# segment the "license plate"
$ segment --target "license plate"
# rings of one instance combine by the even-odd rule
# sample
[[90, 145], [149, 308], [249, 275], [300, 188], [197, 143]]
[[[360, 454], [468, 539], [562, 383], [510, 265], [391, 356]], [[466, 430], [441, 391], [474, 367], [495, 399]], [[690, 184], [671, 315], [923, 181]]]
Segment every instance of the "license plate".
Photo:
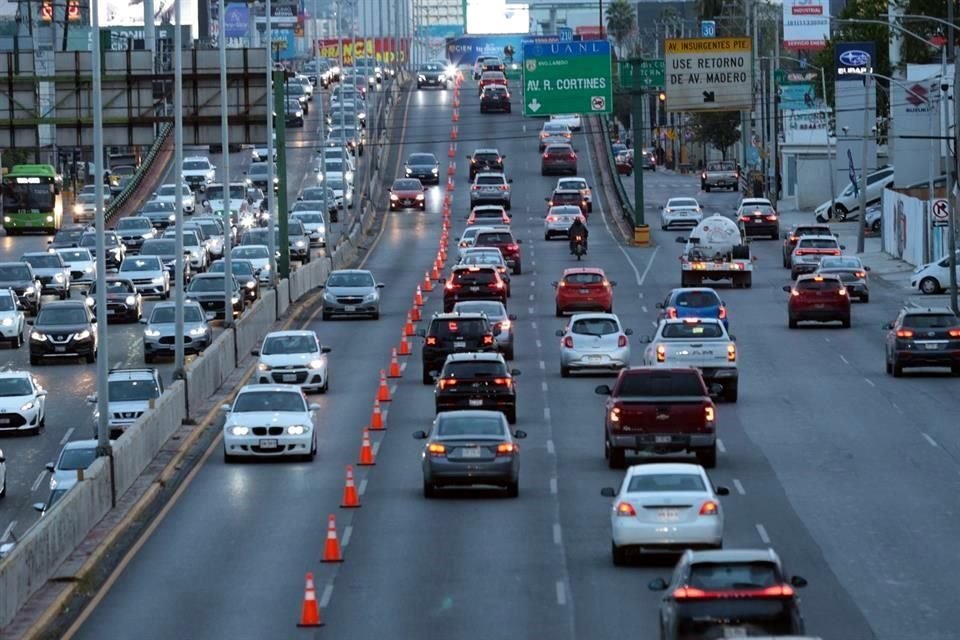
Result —
[[724, 627], [724, 638], [730, 638], [747, 637], [747, 629], [744, 627]]
[[118, 312], [114, 309], [109, 309], [108, 307], [107, 313], [108, 317], [110, 315], [114, 315]]
[[473, 447], [471, 448], [465, 448], [461, 449], [461, 456], [467, 458], [480, 458], [482, 455], [482, 450], [478, 447]]
[[2, 418], [4, 419], [0, 419], [0, 424], [5, 425], [10, 424], [10, 419], [6, 418]]
[[605, 357], [601, 355], [589, 355], [588, 358], [589, 361], [602, 361]]
[[579, 293], [582, 294], [588, 294], [590, 290], [586, 289], [582, 288], [583, 289], [579, 289]]
[[672, 442], [672, 437], [668, 435], [659, 435], [655, 436], [655, 442], [658, 443], [668, 443]]
[[825, 308], [825, 304], [823, 303], [818, 303], [814, 305], [814, 308], [818, 309], [822, 309]]
[[56, 346], [55, 348], [55, 352], [60, 353], [65, 353], [66, 351], [66, 347], [64, 346]]
[[465, 348], [466, 346], [466, 342], [464, 341], [455, 341], [454, 344], [454, 348]]
[[469, 406], [474, 407], [480, 407], [484, 404], [482, 399], [470, 399], [469, 402]]
[[939, 349], [940, 345], [936, 343], [927, 343], [924, 345], [926, 350], [935, 350]]
[[479, 290], [479, 286], [471, 286], [470, 289], [471, 292], [478, 292]]
[[258, 442], [261, 449], [275, 449], [278, 447], [278, 443], [276, 439], [262, 439]]
[[282, 381], [285, 382], [295, 382], [296, 380], [296, 374], [283, 374], [282, 377]]
[[347, 305], [343, 308], [345, 312], [355, 312], [356, 310], [356, 306], [352, 305]]
[[677, 520], [679, 517], [679, 510], [675, 509], [658, 509], [658, 517], [662, 520]]

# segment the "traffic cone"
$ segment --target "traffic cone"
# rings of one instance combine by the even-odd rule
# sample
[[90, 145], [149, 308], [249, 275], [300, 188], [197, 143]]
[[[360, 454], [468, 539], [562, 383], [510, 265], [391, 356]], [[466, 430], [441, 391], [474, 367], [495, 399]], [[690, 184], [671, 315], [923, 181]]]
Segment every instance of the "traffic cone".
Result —
[[411, 310], [411, 319], [415, 322], [419, 322], [422, 318], [420, 308], [414, 305]]
[[370, 428], [371, 431], [381, 431], [385, 429], [381, 407], [379, 399], [375, 399], [372, 414]]
[[297, 625], [299, 627], [318, 627], [324, 624], [321, 620], [319, 606], [317, 601], [314, 583], [313, 574], [309, 572], [306, 575], [306, 582], [305, 591], [300, 619]]
[[442, 277], [439, 270], [439, 257], [434, 263], [430, 275], [431, 279], [437, 282], [442, 282]]
[[453, 104], [454, 108], [459, 108], [460, 104], [460, 102], [459, 98], [455, 93], [455, 96]]
[[452, 197], [450, 193], [448, 191], [444, 196], [444, 201], [443, 199], [444, 206], [448, 207], [450, 206], [452, 201]]
[[398, 353], [396, 348], [392, 348], [391, 360], [388, 372], [388, 378], [394, 378], [392, 379], [400, 378], [402, 374], [398, 360]]
[[321, 562], [328, 563], [338, 563], [343, 561], [337, 534], [335, 520], [335, 516], [331, 513], [329, 517], [327, 535], [323, 557]]
[[451, 176], [455, 174], [455, 162], [451, 161], [448, 165], [448, 176]]
[[422, 292], [420, 287], [418, 284], [414, 298], [414, 307], [423, 307], [423, 301]]
[[451, 140], [457, 140], [458, 136], [458, 128], [455, 124], [452, 128], [451, 133]]
[[378, 389], [377, 398], [380, 402], [391, 402], [391, 396], [387, 381], [385, 369], [380, 371], [380, 381]]
[[452, 118], [453, 122], [458, 122], [459, 120], [459, 113], [458, 109], [454, 109]]
[[341, 508], [359, 508], [361, 505], [354, 481], [353, 470], [352, 465], [346, 465], [346, 478], [342, 503], [340, 504]]
[[455, 155], [455, 145], [451, 142], [448, 152], [448, 158], [453, 158]]
[[416, 333], [413, 323], [412, 317], [410, 313], [408, 312], [403, 332], [405, 336], [410, 337], [414, 336]]
[[402, 334], [398, 351], [398, 355], [403, 356], [407, 356], [411, 355], [411, 348], [406, 336]]
[[449, 177], [448, 178], [447, 187], [446, 187], [448, 192], [452, 192], [455, 189], [453, 177], [451, 176]]
[[422, 288], [424, 292], [432, 292], [433, 288], [433, 284], [432, 284], [429, 272], [425, 272], [424, 277]]
[[368, 429], [363, 429], [362, 444], [358, 466], [375, 466], [374, 454], [370, 440]]

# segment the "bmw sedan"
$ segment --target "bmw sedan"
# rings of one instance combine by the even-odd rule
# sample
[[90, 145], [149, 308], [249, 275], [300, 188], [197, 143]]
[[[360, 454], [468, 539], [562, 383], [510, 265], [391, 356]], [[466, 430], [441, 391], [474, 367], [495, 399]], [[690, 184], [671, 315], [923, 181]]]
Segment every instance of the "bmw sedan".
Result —
[[272, 332], [266, 335], [260, 348], [252, 350], [252, 354], [260, 359], [257, 366], [257, 381], [262, 384], [296, 384], [306, 391], [327, 392], [329, 385], [328, 357], [331, 347], [321, 346], [315, 332], [307, 330], [288, 330]]
[[302, 390], [294, 385], [275, 384], [271, 385], [246, 385], [236, 396], [232, 404], [223, 404], [220, 409], [226, 416], [224, 427], [224, 462], [231, 463], [242, 457], [271, 457], [296, 456], [307, 461], [313, 460], [317, 452], [317, 435], [313, 422], [314, 414], [321, 406], [314, 404], [308, 404]]

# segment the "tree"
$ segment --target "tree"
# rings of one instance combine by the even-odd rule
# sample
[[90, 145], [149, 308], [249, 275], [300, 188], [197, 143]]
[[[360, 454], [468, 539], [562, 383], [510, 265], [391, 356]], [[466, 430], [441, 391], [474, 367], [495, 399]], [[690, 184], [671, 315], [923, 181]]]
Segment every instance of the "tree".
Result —
[[636, 25], [636, 15], [634, 7], [626, 0], [615, 0], [608, 6], [607, 13], [607, 32], [612, 35], [617, 46], [621, 51], [626, 40], [633, 31]]
[[709, 145], [720, 151], [725, 159], [728, 148], [740, 141], [740, 121], [741, 115], [739, 111], [709, 111], [693, 113], [690, 120], [690, 126], [695, 140]]

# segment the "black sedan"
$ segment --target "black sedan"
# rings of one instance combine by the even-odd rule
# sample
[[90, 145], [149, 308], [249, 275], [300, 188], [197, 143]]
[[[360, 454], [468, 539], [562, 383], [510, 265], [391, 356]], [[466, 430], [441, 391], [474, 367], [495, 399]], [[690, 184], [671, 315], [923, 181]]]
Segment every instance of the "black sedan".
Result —
[[405, 177], [419, 179], [422, 184], [439, 184], [440, 180], [439, 171], [439, 163], [436, 157], [430, 153], [412, 153], [408, 158], [404, 167]]
[[61, 228], [54, 236], [53, 239], [48, 241], [48, 244], [51, 249], [68, 248], [73, 248], [78, 246], [83, 234], [89, 229], [85, 226], [70, 226]]
[[[215, 317], [221, 319], [225, 318], [225, 284], [224, 274], [202, 273], [193, 278], [185, 291], [186, 300], [198, 302], [206, 313], [214, 313]], [[232, 294], [231, 301], [233, 318], [239, 317], [243, 312], [245, 305], [245, 297], [242, 293], [240, 285], [236, 278], [231, 278], [231, 286]]]
[[[233, 258], [231, 261], [231, 272], [236, 280], [238, 281], [247, 301], [251, 303], [258, 299], [260, 292], [260, 282], [258, 277], [259, 273], [252, 262], [253, 261]], [[225, 270], [226, 265], [224, 260], [216, 260], [210, 267], [207, 273], [216, 274], [223, 274]]]
[[[115, 319], [126, 322], [138, 322], [142, 316], [143, 307], [141, 294], [137, 290], [132, 280], [122, 277], [107, 276], [105, 282], [108, 320]], [[85, 300], [92, 313], [96, 316], [96, 282], [95, 280], [90, 289], [84, 292]]]
[[772, 206], [761, 204], [746, 206], [742, 206], [739, 211], [738, 222], [743, 237], [767, 237], [775, 240], [779, 239], [780, 234], [778, 213]]
[[451, 78], [446, 78], [444, 66], [438, 63], [424, 63], [418, 71], [417, 80], [417, 86], [418, 90], [424, 87], [434, 87], [447, 88]]
[[31, 366], [38, 366], [46, 357], [74, 357], [85, 358], [88, 363], [95, 362], [97, 355], [97, 342], [95, 318], [83, 300], [67, 300], [50, 302], [42, 307], [36, 319], [28, 323], [32, 325], [29, 342], [29, 356]]

